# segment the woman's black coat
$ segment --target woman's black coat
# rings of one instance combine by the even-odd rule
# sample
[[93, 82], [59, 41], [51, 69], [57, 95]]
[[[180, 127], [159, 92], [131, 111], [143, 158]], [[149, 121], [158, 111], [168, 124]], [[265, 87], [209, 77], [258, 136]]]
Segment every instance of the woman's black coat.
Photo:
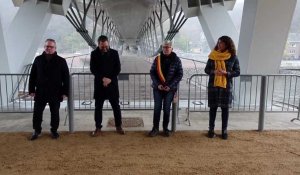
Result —
[[208, 106], [211, 107], [217, 107], [230, 108], [232, 103], [233, 97], [233, 83], [232, 81], [233, 77], [238, 77], [240, 74], [240, 70], [239, 61], [237, 57], [238, 56], [232, 56], [231, 58], [225, 61], [226, 68], [227, 74], [226, 79], [227, 77], [227, 86], [226, 88], [214, 87], [214, 81], [215, 73], [214, 75], [215, 67], [215, 63], [212, 59], [208, 59], [205, 69], [205, 73], [209, 75], [208, 90]]

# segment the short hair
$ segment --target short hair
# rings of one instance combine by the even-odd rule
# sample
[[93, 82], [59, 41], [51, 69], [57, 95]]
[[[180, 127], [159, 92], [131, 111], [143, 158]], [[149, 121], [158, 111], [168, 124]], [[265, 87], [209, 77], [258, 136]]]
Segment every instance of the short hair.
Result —
[[162, 46], [167, 45], [171, 46], [172, 48], [172, 41], [168, 40], [164, 40], [163, 44], [162, 45]]
[[45, 40], [45, 44], [47, 42], [54, 42], [56, 45], [56, 41], [53, 39], [49, 38]]
[[[219, 42], [219, 40], [225, 43], [225, 46], [229, 53], [231, 53], [232, 56], [235, 56], [236, 54], [236, 48], [234, 43], [232, 39], [228, 36], [221, 36], [218, 40]], [[218, 49], [218, 45], [217, 43], [214, 49], [216, 50]]]
[[108, 41], [108, 37], [104, 35], [102, 35], [98, 37], [98, 43], [101, 42], [103, 42]]

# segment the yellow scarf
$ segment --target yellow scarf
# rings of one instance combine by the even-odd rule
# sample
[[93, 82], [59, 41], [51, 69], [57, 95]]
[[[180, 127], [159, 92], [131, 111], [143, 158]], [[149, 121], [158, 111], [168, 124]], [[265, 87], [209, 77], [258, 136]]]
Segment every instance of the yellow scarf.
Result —
[[[217, 70], [222, 71], [220, 70], [226, 71], [225, 59], [226, 60], [228, 60], [231, 56], [231, 54], [227, 51], [223, 52], [219, 52], [219, 51], [214, 50], [209, 54], [208, 58], [215, 61], [215, 70]], [[227, 85], [227, 81], [226, 76], [222, 75], [215, 75], [214, 82], [214, 87], [219, 87], [226, 88]]]

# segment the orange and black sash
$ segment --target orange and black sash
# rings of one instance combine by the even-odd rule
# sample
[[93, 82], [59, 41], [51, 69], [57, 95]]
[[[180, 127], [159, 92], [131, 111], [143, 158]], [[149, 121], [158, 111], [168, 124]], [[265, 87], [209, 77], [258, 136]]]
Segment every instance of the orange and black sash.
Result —
[[161, 64], [161, 58], [159, 54], [157, 57], [157, 65], [156, 70], [157, 68], [157, 73], [161, 83], [163, 84], [161, 85], [164, 85], [166, 81], [162, 71]]

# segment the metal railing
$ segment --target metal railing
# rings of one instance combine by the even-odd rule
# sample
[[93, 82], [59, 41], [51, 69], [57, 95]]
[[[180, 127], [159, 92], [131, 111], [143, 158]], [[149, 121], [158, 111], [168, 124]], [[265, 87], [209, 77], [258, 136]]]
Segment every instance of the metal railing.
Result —
[[[266, 81], [267, 81], [266, 102], [266, 112], [293, 112], [298, 111], [299, 105], [300, 87], [299, 89], [300, 79], [298, 75], [268, 75]], [[122, 110], [149, 110], [153, 109], [154, 104], [151, 85], [151, 79], [149, 73], [126, 73], [119, 76], [120, 102]], [[29, 74], [0, 74], [0, 112], [31, 112], [33, 107], [33, 99], [29, 96], [27, 91], [28, 82], [26, 78]], [[233, 79], [234, 100], [231, 111], [246, 112], [255, 112], [259, 111], [260, 83], [261, 79], [261, 75], [244, 75]], [[187, 86], [184, 81], [181, 82], [180, 91], [179, 108], [186, 108], [188, 112], [208, 111], [207, 100], [207, 87], [208, 79], [207, 75], [201, 74], [195, 74], [190, 77]], [[74, 110], [94, 110], [94, 102], [93, 98], [94, 88], [93, 82], [94, 77], [89, 73], [72, 73], [72, 91], [74, 95]], [[110, 109], [110, 105], [106, 103], [103, 109]]]
[[[258, 75], [243, 75], [233, 79], [233, 91], [234, 99], [231, 111], [236, 112], [298, 112], [298, 117], [292, 120], [299, 120], [300, 98], [300, 76], [294, 75], [270, 75], [266, 76]], [[149, 73], [123, 73], [119, 75], [120, 106], [122, 110], [153, 110], [154, 106], [153, 94], [151, 86], [152, 81]], [[33, 98], [29, 96], [27, 91], [28, 87], [28, 81], [22, 77], [28, 77], [28, 74], [0, 74], [0, 112], [12, 112], [16, 113], [23, 112], [33, 112]], [[189, 116], [190, 112], [195, 112], [208, 111], [207, 96], [207, 92], [208, 76], [204, 74], [194, 74], [188, 80], [188, 86], [182, 80], [179, 91], [179, 99], [175, 110], [186, 108], [187, 112], [187, 119], [189, 122]], [[73, 112], [77, 110], [84, 110], [86, 111], [94, 109], [94, 102], [93, 98], [94, 88], [94, 76], [90, 73], [72, 73], [70, 80], [70, 95], [68, 99], [68, 112], [69, 116], [73, 116]], [[265, 77], [265, 93], [262, 94], [262, 77]], [[107, 101], [104, 106], [104, 110], [111, 110], [110, 106]], [[69, 120], [70, 127], [74, 127], [73, 120]], [[264, 108], [260, 105], [265, 102]], [[177, 127], [174, 125], [173, 129]], [[13, 93], [15, 91], [18, 93]]]
[[[29, 78], [30, 71], [32, 66], [32, 64], [27, 64], [29, 65], [25, 65], [25, 68], [23, 73], [21, 77], [20, 78], [16, 78], [18, 79], [17, 84], [15, 87], [11, 96], [11, 101], [13, 101], [15, 96], [18, 95], [19, 95], [20, 91], [20, 86], [24, 88], [23, 89], [22, 93], [25, 94], [25, 93], [27, 89], [26, 89]], [[9, 75], [11, 75], [10, 73]]]
[[[25, 65], [24, 74], [0, 74], [0, 112], [4, 113], [25, 112], [33, 112], [33, 98], [29, 96], [28, 91], [28, 82], [29, 74], [32, 64]], [[65, 58], [68, 64], [70, 72], [84, 72], [87, 70], [89, 70], [88, 59], [89, 54], [81, 54], [83, 55], [78, 55], [67, 57]]]
[[[153, 101], [151, 84], [152, 82], [149, 73], [122, 73], [118, 76], [119, 82], [120, 102], [120, 106], [122, 110], [152, 110], [154, 105], [154, 101]], [[71, 84], [72, 86], [71, 93], [73, 97], [74, 105], [74, 110], [94, 110], [94, 101], [93, 97], [94, 91], [94, 76], [90, 73], [71, 73]], [[111, 109], [111, 107], [107, 101], [106, 101], [103, 107], [104, 110]]]
[[[300, 87], [300, 76], [294, 75], [267, 75], [266, 78], [265, 110], [267, 112], [299, 112]], [[240, 75], [242, 76], [233, 79], [233, 104], [230, 110], [234, 112], [258, 112], [260, 108], [261, 87], [261, 83], [262, 75]], [[187, 111], [188, 115], [187, 119], [189, 119], [189, 113], [194, 112], [209, 111], [207, 97], [207, 86], [209, 77], [205, 74], [195, 74], [190, 77], [188, 85], [188, 91], [186, 96], [185, 92], [181, 91], [181, 104], [183, 104], [183, 97], [188, 96], [187, 101]]]
[[91, 54], [87, 53], [89, 54], [84, 54], [78, 55], [67, 57], [65, 58], [67, 62], [69, 69], [70, 73], [76, 73], [85, 72], [89, 71], [89, 55]]
[[[121, 73], [118, 77], [118, 81], [120, 97], [120, 104], [121, 110], [154, 110], [154, 102], [152, 92], [153, 94], [151, 85], [152, 81], [149, 73]], [[69, 126], [70, 133], [74, 131], [74, 111], [86, 111], [95, 109], [93, 96], [94, 90], [94, 76], [90, 73], [72, 73], [70, 79], [70, 89], [69, 91], [70, 95], [68, 99]], [[171, 125], [172, 131], [176, 131], [176, 116], [178, 120], [178, 102], [176, 97], [172, 104], [172, 127]], [[107, 100], [106, 100], [103, 107], [103, 110], [111, 110], [111, 106], [109, 104]]]
[[0, 112], [10, 113], [19, 112], [32, 112], [33, 108], [33, 99], [30, 95], [29, 97], [27, 90], [28, 84], [27, 78], [23, 78], [28, 76], [28, 74], [0, 74]]

